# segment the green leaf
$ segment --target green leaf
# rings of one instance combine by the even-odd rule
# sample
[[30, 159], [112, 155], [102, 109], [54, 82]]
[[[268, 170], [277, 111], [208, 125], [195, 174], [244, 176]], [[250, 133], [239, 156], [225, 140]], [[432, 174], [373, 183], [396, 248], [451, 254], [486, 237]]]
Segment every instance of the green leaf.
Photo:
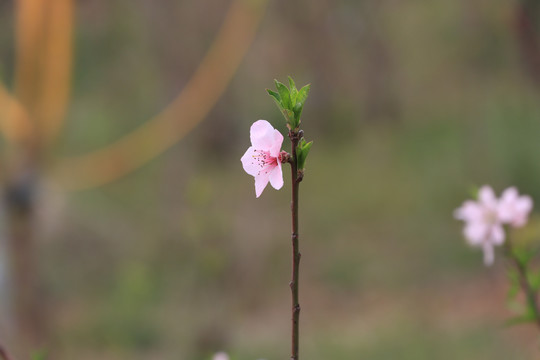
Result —
[[294, 116], [294, 113], [290, 110], [282, 108], [281, 107], [281, 112], [285, 119], [287, 124], [288, 129], [292, 129], [296, 128]]
[[307, 84], [298, 91], [298, 95], [296, 101], [298, 103], [304, 104], [308, 96], [310, 89], [311, 84]]
[[275, 84], [281, 99], [281, 103], [283, 107], [283, 108], [291, 110], [290, 96], [290, 92], [288, 88], [277, 80], [275, 80]]
[[266, 89], [266, 90], [270, 96], [272, 96], [276, 102], [278, 102], [281, 106], [281, 99], [280, 94], [272, 90], [268, 89]]
[[302, 138], [300, 142], [297, 146], [297, 169], [302, 171], [305, 167], [305, 162], [309, 153], [310, 150], [313, 143], [313, 141], [306, 143], [306, 141]]
[[289, 87], [292, 91], [293, 88], [296, 89], [295, 83], [291, 76], [288, 76], [289, 86]]
[[270, 96], [274, 99], [274, 101], [280, 110], [281, 111], [283, 111], [283, 107], [281, 102], [281, 98], [279, 94], [279, 93], [273, 91], [269, 89], [266, 89], [266, 90]]
[[277, 80], [275, 80], [275, 85], [277, 89], [277, 93], [268, 89], [267, 90], [268, 93], [274, 100], [287, 121], [287, 127], [292, 130], [297, 131], [300, 124], [300, 118], [304, 104], [309, 92], [310, 85], [306, 85], [302, 89], [298, 90], [293, 79], [289, 75], [288, 79], [290, 88]]
[[298, 91], [296, 87], [293, 79], [289, 76], [288, 78], [289, 82], [290, 96], [290, 101], [292, 106], [293, 106], [297, 103], [297, 99]]
[[308, 96], [310, 88], [310, 84], [303, 86], [299, 91], [296, 97], [296, 102], [293, 109], [295, 114], [295, 118], [297, 119], [298, 124], [300, 124], [302, 109], [303, 111], [304, 104]]

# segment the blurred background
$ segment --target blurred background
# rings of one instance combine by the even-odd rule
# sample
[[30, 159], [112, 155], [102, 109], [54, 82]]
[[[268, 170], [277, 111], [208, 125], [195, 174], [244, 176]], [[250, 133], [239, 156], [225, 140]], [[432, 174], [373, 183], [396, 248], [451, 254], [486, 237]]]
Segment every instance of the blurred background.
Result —
[[267, 119], [285, 134], [284, 121], [265, 89], [291, 74], [299, 85], [313, 84], [303, 114], [305, 137], [314, 142], [300, 194], [301, 284], [301, 355], [309, 360], [372, 359], [531, 359], [539, 357], [537, 329], [530, 325], [504, 327], [504, 321], [513, 315], [505, 306], [508, 287], [502, 253], [492, 268], [483, 267], [481, 250], [467, 248], [452, 214], [476, 185], [492, 184], [498, 193], [513, 184], [540, 203], [540, 14], [535, 1], [371, 1], [244, 0], [154, 1], [147, 0], [15, 1], [0, 0], [0, 76], [1, 176], [4, 195], [0, 233], [0, 341], [22, 360], [33, 350], [46, 349], [53, 359], [209, 359], [217, 350], [227, 350], [236, 359], [287, 359], [290, 347], [290, 184], [278, 192], [269, 188], [256, 200], [252, 178], [243, 171], [239, 160], [249, 145], [249, 126], [257, 119]]

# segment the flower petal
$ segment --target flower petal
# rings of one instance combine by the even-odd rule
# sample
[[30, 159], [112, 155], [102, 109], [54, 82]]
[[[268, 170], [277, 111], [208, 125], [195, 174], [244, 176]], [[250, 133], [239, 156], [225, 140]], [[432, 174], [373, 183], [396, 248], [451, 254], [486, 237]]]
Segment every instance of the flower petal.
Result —
[[526, 196], [521, 196], [517, 199], [516, 204], [516, 209], [520, 212], [528, 214], [532, 209], [533, 207], [533, 202], [531, 198], [531, 197], [524, 195]]
[[269, 179], [272, 186], [274, 188], [277, 190], [281, 189], [284, 183], [283, 178], [282, 169], [282, 165], [278, 160], [277, 166], [271, 171]]
[[520, 196], [516, 188], [512, 187], [504, 191], [497, 209], [499, 218], [503, 223], [508, 224], [514, 227], [520, 227], [526, 224], [528, 220], [528, 216], [533, 206], [532, 199], [528, 196]]
[[461, 207], [455, 210], [454, 215], [456, 219], [467, 221], [481, 221], [484, 215], [483, 207], [476, 202], [469, 200], [465, 201]]
[[259, 120], [252, 124], [250, 131], [250, 137], [252, 146], [257, 149], [268, 151], [272, 148], [275, 142], [275, 136], [274, 132], [275, 130], [269, 122], [265, 120]]
[[504, 243], [505, 237], [505, 233], [503, 228], [500, 224], [492, 225], [491, 232], [490, 236], [491, 235], [490, 239], [493, 244], [496, 245], [501, 245]]
[[281, 150], [282, 145], [283, 141], [283, 136], [278, 130], [274, 130], [273, 135], [273, 142], [269, 151], [270, 155], [277, 158], [278, 157]]
[[212, 359], [213, 360], [229, 360], [229, 356], [224, 352], [219, 352], [215, 354], [214, 355]]
[[243, 167], [243, 168], [249, 175], [256, 176], [260, 170], [261, 168], [260, 164], [255, 160], [254, 156], [256, 156], [255, 148], [250, 146], [242, 157], [241, 160]]
[[464, 228], [464, 235], [470, 244], [474, 246], [478, 246], [485, 240], [489, 230], [489, 226], [483, 222], [468, 222]]
[[498, 216], [501, 222], [506, 224], [511, 222], [514, 218], [515, 209], [513, 204], [506, 201], [500, 203], [497, 210]]
[[478, 195], [479, 202], [486, 206], [491, 207], [495, 207], [497, 204], [497, 199], [493, 190], [490, 186], [485, 185], [480, 188]]
[[532, 199], [528, 196], [521, 196], [515, 201], [514, 206], [514, 214], [511, 220], [510, 224], [514, 227], [522, 227], [527, 223], [529, 214], [532, 209], [533, 205]]
[[512, 202], [518, 199], [518, 192], [516, 188], [514, 187], [510, 187], [506, 189], [505, 189], [502, 194], [501, 197], [501, 201], [508, 201]]
[[269, 175], [271, 174], [264, 173], [263, 174], [256, 176], [255, 177], [255, 185], [256, 195], [257, 199], [260, 196], [267, 185], [269, 181]]

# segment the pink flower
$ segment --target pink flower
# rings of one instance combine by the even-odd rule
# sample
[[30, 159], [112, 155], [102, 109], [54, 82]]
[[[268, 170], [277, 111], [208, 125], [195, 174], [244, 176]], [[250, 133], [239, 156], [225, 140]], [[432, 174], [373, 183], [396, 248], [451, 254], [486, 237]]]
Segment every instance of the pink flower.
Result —
[[455, 211], [454, 215], [457, 219], [465, 221], [464, 235], [469, 244], [473, 246], [481, 247], [484, 253], [484, 264], [491, 265], [494, 260], [494, 246], [503, 244], [505, 238], [505, 234], [499, 214], [499, 202], [494, 193], [492, 188], [488, 186], [484, 186], [479, 190], [478, 201], [465, 201], [462, 206]]
[[214, 355], [212, 359], [213, 360], [229, 360], [229, 356], [224, 352], [219, 352], [215, 354]]
[[250, 175], [254, 176], [255, 182], [256, 197], [259, 197], [269, 182], [278, 191], [283, 185], [283, 178], [280, 151], [283, 140], [282, 134], [277, 130], [272, 127], [270, 123], [265, 120], [258, 120], [250, 127], [250, 137], [252, 146], [247, 149], [241, 160], [244, 170]]
[[514, 227], [521, 227], [527, 223], [529, 214], [532, 209], [533, 205], [532, 199], [528, 196], [520, 196], [516, 188], [514, 187], [509, 187], [503, 192], [500, 200], [498, 210], [500, 219], [503, 223], [508, 224]]
[[[230, 359], [227, 353], [223, 352], [219, 352], [214, 354], [212, 360], [228, 360]], [[258, 360], [262, 360], [264, 359], [260, 359]]]

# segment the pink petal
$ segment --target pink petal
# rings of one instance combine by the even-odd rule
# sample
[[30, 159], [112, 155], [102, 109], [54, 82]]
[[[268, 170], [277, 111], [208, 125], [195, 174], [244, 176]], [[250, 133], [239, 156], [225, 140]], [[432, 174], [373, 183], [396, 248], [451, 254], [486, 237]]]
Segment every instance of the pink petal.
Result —
[[532, 209], [533, 205], [532, 199], [528, 196], [519, 196], [516, 188], [509, 188], [504, 192], [498, 207], [498, 212], [500, 220], [504, 223], [509, 224], [514, 227], [521, 227], [527, 223], [529, 213]]
[[514, 217], [515, 210], [514, 205], [513, 203], [506, 201], [500, 203], [497, 210], [498, 216], [501, 222], [506, 223], [510, 223]]
[[255, 148], [250, 146], [242, 157], [241, 160], [243, 167], [243, 168], [249, 175], [256, 176], [260, 170], [261, 168], [259, 164], [254, 159], [255, 154], [256, 156]]
[[522, 227], [527, 223], [529, 214], [532, 209], [533, 205], [532, 199], [527, 196], [520, 196], [516, 201], [514, 207], [514, 212], [513, 219], [511, 219], [511, 225], [514, 227]]
[[469, 200], [463, 203], [463, 205], [454, 212], [454, 217], [457, 219], [467, 221], [482, 221], [484, 214], [483, 208], [476, 202]]
[[501, 201], [505, 202], [507, 201], [512, 202], [518, 199], [518, 192], [516, 188], [515, 187], [511, 187], [504, 190], [501, 196]]
[[259, 120], [252, 124], [250, 131], [250, 137], [252, 146], [257, 149], [268, 151], [273, 148], [275, 142], [275, 130], [269, 122], [265, 120]]
[[272, 186], [273, 187], [277, 190], [281, 189], [284, 183], [283, 178], [282, 169], [282, 165], [278, 160], [277, 167], [276, 165], [272, 171], [271, 171], [269, 179]]
[[267, 185], [269, 181], [269, 175], [271, 174], [262, 173], [261, 175], [255, 176], [255, 185], [256, 195], [257, 199], [260, 196]]
[[493, 225], [491, 231], [491, 242], [495, 245], [501, 245], [504, 243], [505, 237], [505, 233], [503, 227], [499, 224], [495, 225]]
[[533, 206], [533, 202], [530, 196], [521, 196], [517, 199], [516, 204], [516, 210], [528, 214], [532, 210]]
[[229, 360], [229, 356], [224, 352], [219, 352], [215, 354], [214, 355], [212, 359], [213, 360]]
[[465, 225], [464, 231], [464, 235], [470, 244], [477, 246], [481, 244], [485, 239], [487, 235], [489, 230], [489, 226], [482, 222], [470, 222]]
[[497, 204], [497, 199], [493, 190], [490, 186], [485, 185], [481, 187], [478, 194], [478, 198], [480, 203], [489, 207], [495, 207]]
[[278, 130], [274, 130], [273, 135], [273, 142], [271, 147], [269, 151], [271, 156], [278, 158], [282, 146], [283, 140], [283, 136]]

